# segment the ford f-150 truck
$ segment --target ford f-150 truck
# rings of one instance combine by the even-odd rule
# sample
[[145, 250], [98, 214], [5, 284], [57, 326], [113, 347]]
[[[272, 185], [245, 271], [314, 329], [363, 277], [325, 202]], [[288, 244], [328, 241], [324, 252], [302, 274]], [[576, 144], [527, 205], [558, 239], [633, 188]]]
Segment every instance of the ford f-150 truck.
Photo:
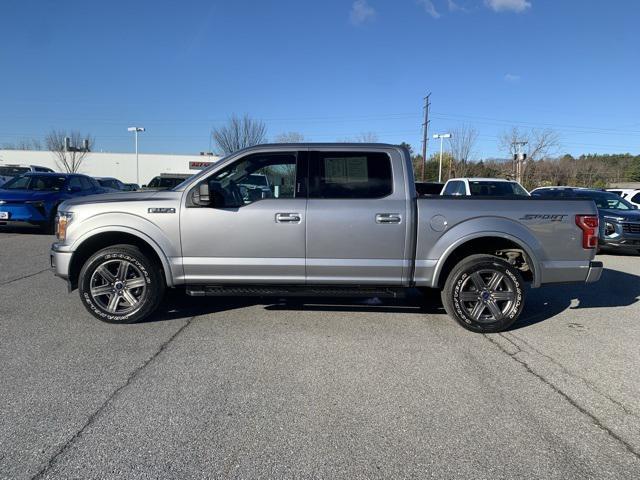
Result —
[[[418, 197], [416, 191], [409, 152], [400, 146], [381, 144], [309, 144], [261, 145], [238, 151], [169, 191], [116, 193], [65, 201], [58, 209], [57, 242], [52, 245], [51, 262], [56, 275], [67, 280], [70, 290], [78, 288], [82, 303], [93, 316], [110, 323], [132, 323], [149, 317], [159, 306], [166, 288], [184, 287], [189, 296], [253, 295], [258, 296], [400, 296], [411, 288], [440, 290], [445, 310], [466, 329], [478, 332], [496, 332], [508, 328], [521, 314], [525, 299], [525, 282], [533, 287], [558, 282], [593, 282], [599, 279], [603, 263], [593, 261], [598, 241], [598, 214], [591, 200], [550, 200], [525, 197]], [[266, 175], [272, 192], [270, 196], [248, 196], [238, 187], [253, 175]]]

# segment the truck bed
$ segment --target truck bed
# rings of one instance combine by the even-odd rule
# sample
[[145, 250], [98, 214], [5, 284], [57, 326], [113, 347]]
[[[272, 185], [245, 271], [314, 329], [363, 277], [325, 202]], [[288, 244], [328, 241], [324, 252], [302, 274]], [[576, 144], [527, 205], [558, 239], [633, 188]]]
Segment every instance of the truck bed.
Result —
[[589, 273], [589, 267], [594, 251], [582, 248], [582, 231], [575, 223], [575, 215], [594, 215], [598, 213], [593, 202], [586, 200], [562, 200], [531, 198], [497, 197], [485, 198], [466, 196], [433, 196], [429, 197], [418, 197], [416, 201], [417, 233], [414, 279], [417, 285], [437, 286], [439, 273], [438, 262], [458, 247], [476, 238], [489, 236], [495, 242], [496, 248], [501, 248], [505, 241], [518, 245], [531, 260], [533, 287], [546, 283], [585, 281]]

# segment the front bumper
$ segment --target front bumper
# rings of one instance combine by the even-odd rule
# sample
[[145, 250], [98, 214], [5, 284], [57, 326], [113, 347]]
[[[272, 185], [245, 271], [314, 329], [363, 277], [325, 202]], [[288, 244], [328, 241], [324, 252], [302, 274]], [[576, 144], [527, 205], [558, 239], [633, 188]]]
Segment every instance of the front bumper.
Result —
[[29, 225], [42, 225], [47, 223], [49, 219], [50, 205], [43, 202], [38, 204], [20, 203], [7, 203], [0, 206], [0, 211], [8, 213], [8, 219], [0, 219], [0, 225], [12, 226]]
[[587, 276], [585, 280], [586, 283], [592, 283], [596, 282], [600, 279], [603, 269], [603, 263], [599, 261], [591, 261], [590, 264]]
[[640, 223], [634, 222], [622, 222], [614, 221], [609, 218], [605, 218], [604, 222], [614, 230], [607, 235], [605, 231], [601, 231], [599, 246], [602, 248], [616, 250], [626, 250], [635, 251], [640, 250]]
[[19, 220], [8, 220], [0, 219], [0, 228], [4, 227], [13, 228], [42, 228], [47, 222], [30, 222]]
[[69, 272], [71, 260], [73, 253], [74, 252], [62, 251], [58, 244], [53, 244], [50, 251], [50, 260], [51, 268], [55, 275], [61, 278], [68, 280], [69, 278]]

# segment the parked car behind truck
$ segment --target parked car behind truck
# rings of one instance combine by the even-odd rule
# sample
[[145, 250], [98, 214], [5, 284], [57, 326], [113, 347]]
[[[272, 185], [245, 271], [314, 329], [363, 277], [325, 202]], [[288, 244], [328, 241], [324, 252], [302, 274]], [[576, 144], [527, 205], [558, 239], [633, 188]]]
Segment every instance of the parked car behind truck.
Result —
[[493, 178], [454, 178], [447, 181], [444, 186], [441, 193], [442, 195], [479, 196], [529, 196], [529, 193], [517, 181]]
[[[130, 323], [149, 317], [161, 302], [166, 288], [183, 286], [189, 296], [271, 295], [402, 296], [409, 288], [439, 289], [446, 311], [464, 327], [475, 332], [500, 332], [515, 322], [523, 311], [526, 281], [534, 287], [557, 282], [593, 282], [599, 279], [603, 263], [593, 261], [598, 238], [598, 216], [593, 200], [555, 201], [524, 197], [521, 200], [471, 197], [417, 197], [411, 163], [407, 149], [386, 144], [271, 144], [239, 150], [172, 190], [68, 200], [59, 208], [57, 243], [52, 244], [51, 260], [55, 274], [67, 280], [71, 289], [78, 289], [85, 308], [103, 322]], [[283, 186], [278, 197], [252, 199], [243, 197], [239, 187], [251, 175], [264, 174], [270, 177], [270, 183]], [[271, 181], [275, 171], [281, 181]]]
[[55, 171], [47, 167], [44, 167], [33, 165], [0, 164], [0, 187], [8, 181], [15, 177], [26, 173], [33, 172], [39, 172], [44, 173], [49, 172], [53, 172]]
[[175, 187], [191, 176], [190, 174], [162, 174], [155, 177], [146, 185], [142, 185], [142, 190], [167, 190]]
[[60, 203], [74, 197], [107, 192], [95, 180], [87, 176], [78, 174], [42, 173], [27, 173], [9, 181], [0, 188], [0, 227], [36, 227], [53, 234], [55, 217]]

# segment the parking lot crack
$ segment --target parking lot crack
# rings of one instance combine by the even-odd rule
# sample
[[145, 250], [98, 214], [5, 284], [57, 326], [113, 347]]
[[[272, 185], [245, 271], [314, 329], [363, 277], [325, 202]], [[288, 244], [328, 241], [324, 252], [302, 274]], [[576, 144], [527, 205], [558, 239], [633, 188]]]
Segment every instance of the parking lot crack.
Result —
[[84, 432], [96, 422], [110, 405], [114, 402], [121, 392], [125, 389], [168, 347], [191, 323], [197, 317], [195, 316], [190, 318], [175, 332], [165, 341], [159, 347], [156, 351], [141, 364], [129, 374], [124, 383], [115, 389], [95, 411], [88, 417], [86, 421], [78, 431], [61, 446], [55, 452], [40, 471], [31, 477], [32, 480], [37, 480], [45, 477], [55, 464], [58, 458], [66, 452], [77, 440], [81, 438]]
[[[639, 418], [637, 414], [622, 403], [605, 392], [601, 391], [597, 386], [585, 378], [569, 370], [561, 363], [549, 355], [544, 353], [520, 336], [510, 333], [514, 338], [523, 343], [537, 354], [546, 359], [561, 370], [565, 374], [581, 382], [594, 392], [597, 394], [602, 396], [620, 408], [628, 415]], [[515, 343], [508, 339], [503, 333], [499, 335], [512, 343]]]
[[[519, 346], [516, 352], [511, 352], [504, 347], [500, 342], [488, 335], [483, 335], [486, 339], [497, 347], [501, 351], [525, 368], [526, 371], [548, 386], [555, 392], [566, 400], [569, 404], [591, 420], [593, 424], [619, 443], [631, 454], [638, 460], [640, 460], [640, 453], [627, 441], [603, 423], [600, 419], [578, 403], [568, 394], [543, 375], [535, 371], [519, 354], [523, 352]], [[499, 337], [506, 340], [515, 347], [515, 343], [501, 334], [498, 334]]]
[[46, 268], [37, 272], [29, 274], [12, 279], [1, 282], [0, 281], [0, 286], [6, 285], [20, 280], [28, 278], [50, 271], [50, 268]]

